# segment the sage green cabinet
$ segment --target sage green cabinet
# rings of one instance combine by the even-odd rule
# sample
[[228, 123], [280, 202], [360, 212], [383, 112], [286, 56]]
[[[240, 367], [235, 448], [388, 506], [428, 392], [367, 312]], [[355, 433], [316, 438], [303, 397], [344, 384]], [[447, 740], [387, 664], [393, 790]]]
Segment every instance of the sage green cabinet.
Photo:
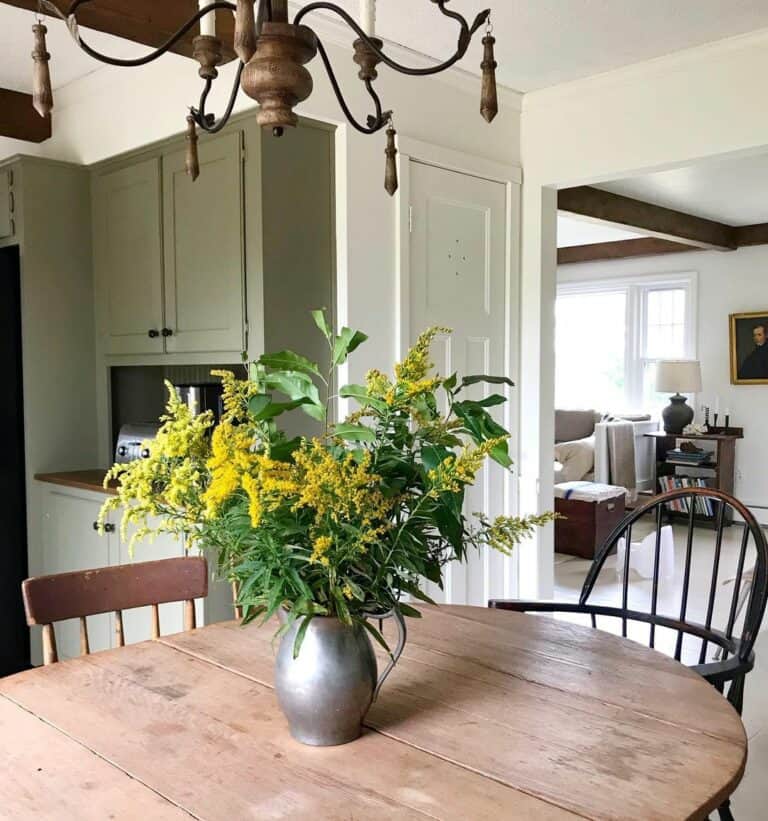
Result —
[[95, 178], [93, 190], [93, 218], [94, 264], [99, 298], [97, 315], [98, 331], [104, 341], [106, 354], [142, 354], [163, 352], [163, 278], [161, 224], [161, 183], [159, 158], [153, 158]]
[[199, 141], [200, 175], [195, 182], [186, 175], [184, 142], [176, 143], [159, 154], [107, 172], [96, 172], [93, 188], [94, 258], [96, 282], [98, 326], [105, 354], [121, 355], [238, 352], [245, 348], [244, 265], [244, 214], [241, 130]]
[[0, 169], [0, 240], [13, 237], [15, 232], [14, 219], [14, 194], [12, 190], [13, 173], [13, 169]]
[[185, 173], [185, 149], [180, 149], [163, 157], [163, 204], [165, 296], [165, 323], [174, 333], [166, 337], [166, 351], [171, 353], [240, 351], [245, 348], [244, 317], [243, 190], [241, 152], [241, 135], [240, 131], [201, 140], [198, 147], [200, 174], [195, 182]]

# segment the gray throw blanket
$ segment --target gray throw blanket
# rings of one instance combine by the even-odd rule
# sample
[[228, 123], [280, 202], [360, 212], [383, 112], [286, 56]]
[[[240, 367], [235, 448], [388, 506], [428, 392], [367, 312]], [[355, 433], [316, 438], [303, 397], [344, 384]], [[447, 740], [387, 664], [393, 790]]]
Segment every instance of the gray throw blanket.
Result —
[[611, 420], [607, 426], [609, 469], [609, 483], [627, 488], [630, 497], [634, 497], [636, 488], [635, 440], [633, 422], [624, 420]]

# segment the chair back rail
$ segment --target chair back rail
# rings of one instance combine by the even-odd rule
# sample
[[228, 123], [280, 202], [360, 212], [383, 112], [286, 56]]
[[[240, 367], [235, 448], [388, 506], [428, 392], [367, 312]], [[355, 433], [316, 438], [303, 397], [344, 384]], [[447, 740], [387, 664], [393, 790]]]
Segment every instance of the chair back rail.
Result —
[[125, 645], [123, 610], [147, 606], [151, 607], [152, 638], [160, 638], [159, 604], [184, 601], [184, 630], [194, 629], [196, 625], [194, 600], [208, 595], [208, 576], [207, 563], [205, 557], [181, 557], [162, 560], [36, 577], [25, 580], [21, 586], [28, 625], [43, 625], [43, 663], [48, 664], [58, 661], [54, 626], [55, 622], [78, 618], [80, 622], [80, 652], [85, 655], [90, 651], [86, 616], [114, 612], [115, 642], [119, 648]]

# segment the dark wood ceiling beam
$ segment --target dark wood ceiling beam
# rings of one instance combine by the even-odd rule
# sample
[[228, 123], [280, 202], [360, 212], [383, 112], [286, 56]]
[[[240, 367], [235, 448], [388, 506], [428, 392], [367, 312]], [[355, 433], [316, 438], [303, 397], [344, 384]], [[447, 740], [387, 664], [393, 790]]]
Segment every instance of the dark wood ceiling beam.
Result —
[[651, 237], [564, 247], [558, 248], [558, 264], [566, 264], [595, 261], [613, 260], [625, 258], [703, 250], [689, 245]]
[[588, 186], [561, 189], [558, 193], [558, 210], [627, 229], [637, 229], [650, 236], [701, 248], [721, 250], [734, 250], [737, 246], [735, 228], [727, 225]]
[[42, 118], [33, 107], [32, 95], [10, 90], [0, 89], [0, 136], [39, 143], [51, 138], [51, 117]]
[[[84, 4], [77, 10], [77, 19], [80, 26], [116, 36], [156, 48], [166, 42], [198, 9], [197, 0], [98, 0]], [[229, 10], [216, 11], [216, 32], [224, 45], [224, 63], [235, 58], [232, 48], [234, 31], [234, 18]], [[192, 39], [198, 32], [196, 27], [173, 47], [172, 51], [187, 57], [192, 57]], [[38, 0], [0, 0], [4, 4], [37, 12]], [[70, 5], [69, 0], [55, 0], [56, 5], [64, 12]], [[87, 33], [83, 37], [87, 42]], [[52, 55], [53, 62], [57, 55]]]
[[768, 244], [768, 223], [763, 223], [747, 226], [739, 226], [734, 228], [738, 247], [752, 246], [757, 245]]

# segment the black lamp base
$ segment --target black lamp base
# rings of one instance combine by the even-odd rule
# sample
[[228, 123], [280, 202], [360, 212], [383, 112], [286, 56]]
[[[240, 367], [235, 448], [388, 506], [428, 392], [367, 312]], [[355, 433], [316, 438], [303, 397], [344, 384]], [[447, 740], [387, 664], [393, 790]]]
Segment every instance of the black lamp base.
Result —
[[694, 416], [694, 411], [691, 407], [687, 405], [687, 398], [679, 393], [670, 397], [670, 404], [662, 412], [662, 416], [665, 432], [671, 434], [681, 434], [686, 426], [692, 423]]

